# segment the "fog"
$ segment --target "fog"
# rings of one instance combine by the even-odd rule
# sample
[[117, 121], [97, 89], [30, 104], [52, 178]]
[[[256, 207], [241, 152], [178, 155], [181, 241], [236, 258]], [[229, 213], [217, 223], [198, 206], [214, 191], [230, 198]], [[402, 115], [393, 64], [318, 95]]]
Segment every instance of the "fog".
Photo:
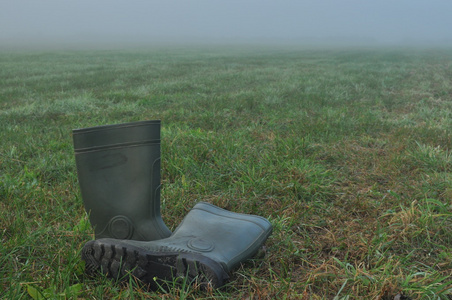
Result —
[[166, 43], [186, 44], [209, 43], [213, 44], [232, 43], [332, 44], [351, 45], [361, 44], [370, 45], [452, 45], [452, 1], [448, 0], [381, 0], [320, 0], [314, 1], [300, 0], [296, 1], [288, 0], [244, 0], [240, 1], [230, 0], [145, 0], [141, 1], [103, 0], [16, 0], [12, 1], [0, 0], [0, 47], [53, 46], [72, 47], [89, 46], [121, 46], [150, 45]]

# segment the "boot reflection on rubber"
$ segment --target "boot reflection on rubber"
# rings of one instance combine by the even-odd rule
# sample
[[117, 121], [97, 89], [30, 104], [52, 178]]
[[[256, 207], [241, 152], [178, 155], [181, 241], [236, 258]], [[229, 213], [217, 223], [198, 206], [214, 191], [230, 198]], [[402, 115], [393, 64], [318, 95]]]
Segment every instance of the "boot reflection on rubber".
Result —
[[228, 273], [240, 263], [253, 256], [259, 249], [271, 233], [272, 227], [268, 220], [262, 217], [230, 212], [207, 203], [202, 202], [196, 204], [169, 238], [153, 241], [139, 241], [111, 239], [107, 238], [88, 242], [82, 250], [82, 257], [85, 261], [87, 273], [94, 274], [99, 271], [109, 277], [119, 279], [131, 274], [143, 282], [153, 287], [160, 281], [186, 280], [190, 282], [196, 281], [202, 286], [221, 287], [229, 277]]

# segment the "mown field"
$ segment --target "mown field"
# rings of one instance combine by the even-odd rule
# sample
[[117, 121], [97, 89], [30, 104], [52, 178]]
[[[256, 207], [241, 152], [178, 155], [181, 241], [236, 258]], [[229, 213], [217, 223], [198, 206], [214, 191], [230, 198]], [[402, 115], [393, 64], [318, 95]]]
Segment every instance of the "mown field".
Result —
[[[119, 51], [0, 52], [0, 299], [143, 299], [398, 299], [452, 299], [452, 49], [318, 49], [254, 47], [177, 47]], [[95, 237], [84, 210], [77, 179], [71, 133], [74, 128], [153, 119], [162, 119], [162, 215], [166, 224], [173, 230], [197, 201], [206, 201], [231, 211], [261, 215], [271, 220], [275, 230], [266, 243], [266, 255], [246, 262], [231, 273], [231, 279], [225, 287], [216, 291], [180, 286], [148, 292], [133, 280], [120, 285], [102, 277], [86, 277], [80, 254], [82, 245]]]

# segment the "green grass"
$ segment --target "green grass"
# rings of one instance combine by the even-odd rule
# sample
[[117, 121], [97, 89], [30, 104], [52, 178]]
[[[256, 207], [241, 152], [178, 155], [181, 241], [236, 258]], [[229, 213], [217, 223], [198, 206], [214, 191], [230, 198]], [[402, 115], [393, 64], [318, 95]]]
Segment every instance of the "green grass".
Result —
[[[51, 298], [100, 298], [232, 299], [393, 299], [399, 292], [413, 299], [452, 299], [452, 49], [325, 49], [228, 47], [224, 48], [193, 47], [118, 51], [38, 52], [0, 53], [0, 297], [6, 299]], [[267, 242], [266, 256], [248, 261], [232, 272], [229, 284], [219, 291], [202, 291], [194, 287], [178, 286], [153, 292], [146, 291], [132, 280], [125, 284], [117, 284], [101, 277], [92, 278], [85, 276], [79, 250], [94, 236], [84, 210], [77, 180], [71, 134], [71, 129], [150, 119], [162, 119], [162, 213], [167, 225], [173, 230], [197, 201], [206, 201], [235, 212], [257, 214], [268, 218], [274, 226], [274, 232]]]

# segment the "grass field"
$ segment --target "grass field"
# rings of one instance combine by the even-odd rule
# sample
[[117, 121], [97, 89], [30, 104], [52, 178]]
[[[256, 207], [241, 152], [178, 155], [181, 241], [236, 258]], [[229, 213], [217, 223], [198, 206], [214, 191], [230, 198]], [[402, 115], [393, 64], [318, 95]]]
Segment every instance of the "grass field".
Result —
[[[0, 53], [0, 298], [9, 299], [76, 299], [144, 299], [393, 299], [397, 294], [402, 299], [452, 299], [452, 49], [323, 49], [236, 47], [177, 47], [139, 50]], [[266, 256], [248, 261], [233, 272], [227, 286], [217, 291], [204, 291], [184, 286], [152, 292], [146, 291], [132, 280], [125, 284], [118, 284], [101, 277], [91, 278], [84, 275], [80, 251], [84, 243], [95, 238], [84, 210], [77, 181], [71, 129], [151, 119], [162, 119], [162, 214], [167, 225], [173, 230], [197, 201], [206, 201], [232, 211], [260, 215], [269, 218], [275, 229], [266, 243]]]

